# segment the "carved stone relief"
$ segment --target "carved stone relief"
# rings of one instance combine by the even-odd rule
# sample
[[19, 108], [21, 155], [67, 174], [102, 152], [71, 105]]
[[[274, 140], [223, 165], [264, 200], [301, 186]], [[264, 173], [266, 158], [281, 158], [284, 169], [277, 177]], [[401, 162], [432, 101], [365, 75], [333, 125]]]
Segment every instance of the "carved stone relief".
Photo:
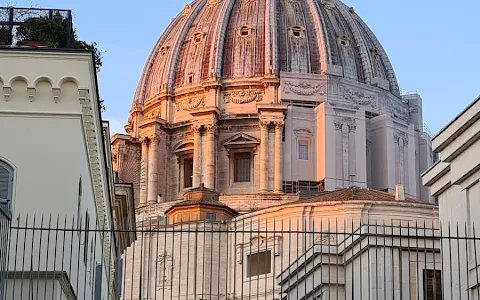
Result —
[[346, 88], [344, 91], [344, 99], [352, 102], [358, 105], [365, 106], [369, 106], [373, 108], [377, 108], [377, 97], [373, 95], [368, 95], [361, 91], [351, 90], [353, 89]]
[[260, 91], [246, 90], [243, 90], [239, 91], [235, 91], [225, 92], [224, 97], [225, 103], [229, 103], [231, 102], [237, 104], [242, 104], [254, 102], [254, 101], [259, 102], [263, 100], [263, 96]]
[[285, 93], [288, 94], [293, 93], [297, 95], [304, 96], [311, 96], [317, 94], [321, 95], [325, 95], [326, 93], [326, 86], [321, 84], [300, 83], [296, 84], [288, 81], [284, 83], [285, 89]]
[[392, 118], [395, 118], [404, 121], [408, 123], [410, 122], [410, 116], [408, 107], [405, 106], [405, 107], [400, 104], [395, 102], [396, 101], [390, 101], [389, 104], [389, 112]]
[[189, 111], [200, 107], [204, 107], [206, 103], [206, 99], [205, 96], [199, 96], [197, 97], [192, 97], [187, 99], [176, 103], [177, 112], [178, 111], [182, 110]]

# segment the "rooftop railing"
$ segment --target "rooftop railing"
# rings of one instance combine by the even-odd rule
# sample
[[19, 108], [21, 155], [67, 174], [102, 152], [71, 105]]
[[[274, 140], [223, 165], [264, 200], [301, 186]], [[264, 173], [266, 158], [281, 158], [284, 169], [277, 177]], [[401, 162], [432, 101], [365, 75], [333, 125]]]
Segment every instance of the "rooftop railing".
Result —
[[53, 20], [57, 18], [62, 18], [62, 23], [64, 27], [65, 36], [64, 34], [66, 48], [70, 48], [71, 43], [73, 36], [72, 14], [71, 10], [59, 9], [24, 8], [8, 7], [0, 7], [0, 47], [12, 47], [21, 46], [21, 42], [17, 37], [17, 29], [23, 25], [28, 20], [35, 18], [48, 19]]

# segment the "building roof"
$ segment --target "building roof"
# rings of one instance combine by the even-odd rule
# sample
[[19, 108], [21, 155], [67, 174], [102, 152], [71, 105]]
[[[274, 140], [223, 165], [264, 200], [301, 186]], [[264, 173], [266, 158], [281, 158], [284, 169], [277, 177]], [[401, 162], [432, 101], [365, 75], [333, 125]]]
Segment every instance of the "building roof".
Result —
[[196, 0], [186, 6], [180, 14], [174, 18], [153, 48], [147, 60], [134, 97], [134, 105], [153, 101], [163, 94], [174, 93], [183, 87], [194, 86], [228, 79], [243, 79], [256, 80], [259, 85], [266, 78], [279, 78], [282, 71], [303, 74], [328, 74], [344, 77], [357, 82], [380, 86], [400, 98], [400, 92], [394, 70], [385, 51], [371, 30], [352, 8], [337, 0], [322, 0], [300, 1], [280, 0], [276, 2], [267, 0], [247, 1], [228, 0], [224, 1], [214, 1]]
[[[303, 194], [300, 195], [300, 199], [297, 203], [317, 203], [315, 202], [349, 201], [397, 201], [394, 194], [380, 191], [376, 190], [360, 188], [356, 187], [352, 187], [348, 188], [342, 189], [328, 192], [322, 192]], [[432, 204], [426, 201], [421, 200], [417, 200], [413, 198], [406, 197], [405, 200], [399, 201], [397, 202], [406, 202], [422, 204]]]

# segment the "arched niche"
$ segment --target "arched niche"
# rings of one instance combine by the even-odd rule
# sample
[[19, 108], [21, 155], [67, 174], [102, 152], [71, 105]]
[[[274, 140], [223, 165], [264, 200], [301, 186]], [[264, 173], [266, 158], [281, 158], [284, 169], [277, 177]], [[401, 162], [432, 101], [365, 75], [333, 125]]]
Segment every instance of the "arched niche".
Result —
[[61, 97], [63, 99], [78, 99], [79, 97], [79, 86], [78, 82], [75, 78], [71, 77], [66, 77], [61, 80], [60, 80], [59, 84]]
[[25, 77], [21, 76], [15, 76], [17, 77], [13, 77], [10, 81], [11, 93], [14, 98], [19, 98], [24, 99], [28, 98], [28, 81]]
[[35, 93], [35, 97], [38, 99], [53, 99], [53, 82], [50, 78], [46, 77], [39, 77], [34, 81]]

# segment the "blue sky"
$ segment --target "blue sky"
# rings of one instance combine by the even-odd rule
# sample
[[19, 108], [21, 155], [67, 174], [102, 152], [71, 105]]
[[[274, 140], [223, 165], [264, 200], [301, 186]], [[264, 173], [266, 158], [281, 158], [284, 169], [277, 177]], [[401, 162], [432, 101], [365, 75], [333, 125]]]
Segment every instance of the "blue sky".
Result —
[[[478, 20], [480, 0], [451, 1], [443, 0], [343, 0], [346, 4], [353, 6], [355, 10], [372, 29], [388, 53], [403, 92], [418, 91], [423, 98], [424, 120], [433, 132], [437, 132], [480, 93], [480, 24]], [[113, 130], [121, 130], [127, 118], [138, 80], [149, 52], [158, 38], [170, 21], [185, 5], [184, 1], [146, 0], [141, 1], [47, 0], [37, 1], [7, 0], [8, 5], [28, 7], [65, 8], [74, 10], [74, 24], [81, 39], [97, 42], [100, 48], [104, 51], [103, 67], [99, 75], [99, 85], [101, 97], [105, 99], [107, 108], [103, 118], [110, 120]]]

